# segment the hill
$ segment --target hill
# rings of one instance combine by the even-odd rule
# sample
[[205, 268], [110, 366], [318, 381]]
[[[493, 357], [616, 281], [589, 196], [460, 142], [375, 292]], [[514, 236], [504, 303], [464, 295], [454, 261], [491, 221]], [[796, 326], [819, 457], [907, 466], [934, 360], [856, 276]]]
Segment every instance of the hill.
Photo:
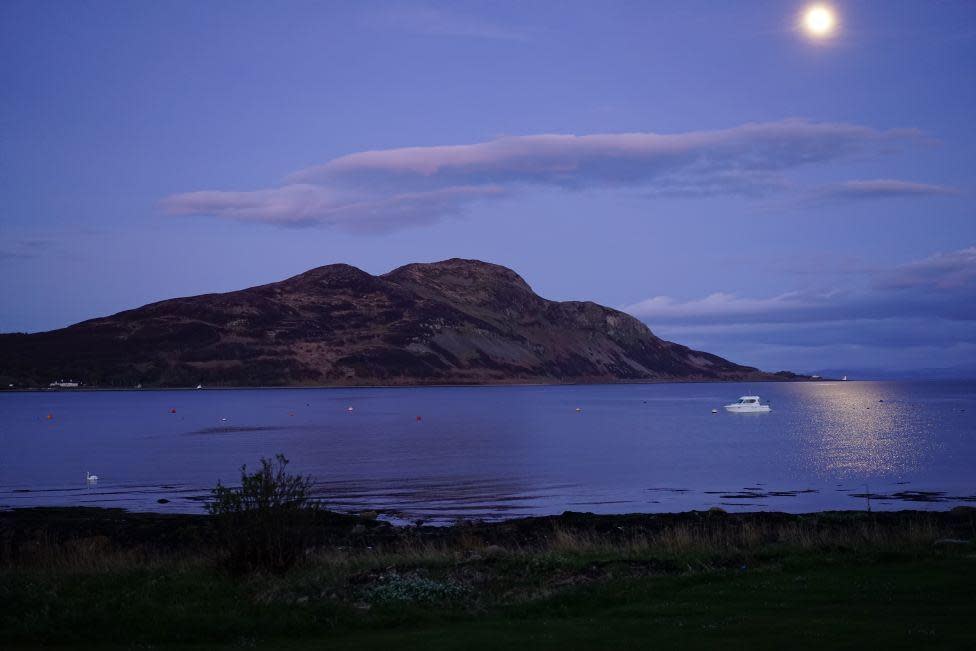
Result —
[[42, 333], [0, 335], [0, 381], [18, 386], [42, 386], [61, 378], [74, 378], [90, 386], [193, 386], [382, 385], [683, 380], [795, 379], [792, 373], [771, 374], [660, 339], [640, 321], [624, 313], [589, 302], [555, 302], [538, 297], [519, 275], [505, 267], [473, 260], [453, 259], [429, 264], [409, 264], [377, 277], [345, 264], [323, 266], [282, 281], [233, 292], [172, 299]]

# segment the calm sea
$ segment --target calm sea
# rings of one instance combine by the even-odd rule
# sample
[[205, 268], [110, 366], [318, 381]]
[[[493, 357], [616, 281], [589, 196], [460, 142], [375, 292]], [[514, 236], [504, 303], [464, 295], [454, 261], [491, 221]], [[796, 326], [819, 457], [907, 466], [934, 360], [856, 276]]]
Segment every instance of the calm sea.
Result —
[[[603, 513], [680, 511], [720, 506], [730, 511], [864, 509], [939, 509], [976, 502], [976, 382], [825, 382], [821, 383], [697, 384], [371, 389], [314, 389], [0, 393], [0, 508], [46, 505], [95, 505], [159, 511], [199, 511], [214, 482], [235, 483], [240, 466], [280, 452], [290, 458], [292, 470], [314, 476], [318, 496], [337, 510], [375, 509], [398, 521], [446, 522], [459, 518], [495, 519], [570, 510]], [[746, 394], [758, 394], [773, 407], [768, 414], [729, 414], [720, 406]], [[85, 482], [86, 470], [100, 477], [95, 485]]]

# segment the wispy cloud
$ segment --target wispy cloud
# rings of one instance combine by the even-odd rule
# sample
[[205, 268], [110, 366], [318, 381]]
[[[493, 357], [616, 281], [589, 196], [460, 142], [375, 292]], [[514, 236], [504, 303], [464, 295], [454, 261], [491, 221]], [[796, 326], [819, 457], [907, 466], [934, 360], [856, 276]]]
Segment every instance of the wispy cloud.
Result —
[[898, 267], [890, 271], [881, 273], [876, 280], [876, 286], [881, 289], [894, 290], [917, 290], [947, 293], [964, 292], [968, 294], [967, 302], [976, 302], [976, 245], [967, 248], [947, 253], [938, 253], [927, 258]]
[[934, 184], [921, 183], [892, 179], [877, 179], [873, 180], [853, 180], [831, 185], [824, 186], [812, 192], [810, 200], [829, 202], [837, 201], [868, 200], [893, 198], [958, 195], [959, 191], [955, 188]]
[[664, 323], [681, 324], [804, 323], [844, 320], [929, 317], [968, 321], [976, 319], [976, 246], [937, 255], [891, 268], [864, 272], [849, 286], [842, 289], [810, 289], [788, 292], [769, 297], [751, 297], [719, 292], [698, 299], [679, 301], [667, 296], [656, 296], [625, 307], [626, 311], [652, 324]]
[[813, 319], [826, 320], [834, 317], [819, 313], [836, 305], [840, 297], [835, 293], [803, 291], [785, 293], [765, 298], [745, 297], [730, 293], [716, 292], [699, 299], [680, 301], [667, 296], [656, 296], [625, 307], [624, 310], [651, 323], [710, 323], [775, 322], [802, 320], [802, 315]]
[[[931, 365], [976, 361], [957, 357], [960, 350], [973, 350], [976, 340], [976, 245], [883, 269], [866, 268], [859, 274], [849, 274], [850, 282], [841, 289], [807, 289], [762, 298], [717, 292], [699, 299], [681, 301], [665, 296], [656, 296], [623, 308], [649, 324], [658, 334], [711, 350], [733, 355], [740, 351], [754, 351], [761, 356], [770, 354], [769, 346], [820, 347], [826, 355], [829, 347], [863, 351], [861, 362], [885, 366], [883, 355], [906, 348], [944, 351], [942, 358], [929, 360]], [[751, 364], [763, 364], [763, 357], [741, 357]], [[880, 357], [872, 361], [863, 355]]]
[[[360, 230], [392, 229], [431, 222], [461, 211], [469, 201], [506, 196], [525, 188], [543, 186], [575, 190], [621, 187], [638, 188], [648, 196], [757, 196], [792, 190], [795, 186], [786, 173], [808, 166], [822, 165], [846, 158], [879, 155], [923, 138], [916, 129], [882, 131], [858, 125], [790, 119], [777, 122], [751, 123], [723, 130], [661, 134], [648, 132], [586, 135], [550, 134], [504, 137], [476, 144], [417, 147], [358, 152], [292, 173], [282, 187], [244, 192], [203, 191], [170, 196], [162, 205], [171, 214], [210, 215], [232, 219], [288, 225], [319, 223]], [[839, 191], [865, 198], [912, 193], [917, 195], [943, 193], [949, 189], [902, 181], [851, 181]], [[368, 223], [369, 228], [358, 228], [357, 219]]]
[[912, 129], [881, 131], [857, 125], [813, 122], [794, 119], [777, 122], [747, 124], [724, 130], [687, 132], [678, 134], [632, 133], [579, 135], [551, 134], [505, 137], [478, 144], [393, 149], [352, 154], [298, 172], [290, 177], [294, 182], [374, 181], [399, 182], [407, 179], [448, 184], [462, 182], [520, 182], [575, 187], [598, 185], [630, 185], [648, 182], [685, 185], [690, 181], [710, 181], [717, 176], [778, 172], [864, 153], [876, 153], [886, 146], [922, 137], [918, 131]]
[[0, 247], [0, 260], [6, 260], [30, 258], [38, 257], [45, 251], [51, 248], [53, 244], [50, 240], [38, 239], [24, 239], [7, 242], [5, 246]]
[[466, 204], [479, 199], [499, 198], [505, 194], [505, 189], [497, 186], [457, 186], [418, 192], [404, 192], [373, 196], [350, 192], [338, 192], [325, 187], [307, 184], [292, 184], [277, 188], [247, 192], [201, 191], [175, 195], [161, 201], [162, 208], [172, 214], [209, 214], [228, 219], [298, 227], [323, 224], [339, 227], [352, 232], [379, 232], [436, 221], [460, 212]]

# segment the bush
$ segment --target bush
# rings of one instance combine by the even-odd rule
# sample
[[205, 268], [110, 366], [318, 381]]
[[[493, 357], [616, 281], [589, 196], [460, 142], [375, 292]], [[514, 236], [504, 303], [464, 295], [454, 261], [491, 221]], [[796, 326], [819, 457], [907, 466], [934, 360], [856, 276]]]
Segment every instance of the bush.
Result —
[[241, 467], [241, 484], [239, 488], [229, 488], [219, 482], [211, 493], [211, 499], [207, 506], [209, 513], [215, 517], [220, 560], [230, 570], [238, 573], [260, 570], [283, 572], [293, 566], [304, 552], [310, 526], [318, 505], [310, 496], [312, 481], [310, 477], [293, 475], [286, 472], [288, 460], [279, 453], [274, 460], [261, 458], [261, 468], [252, 474], [248, 474], [246, 465]]
[[367, 589], [364, 594], [367, 601], [378, 603], [410, 602], [414, 603], [433, 602], [453, 600], [465, 596], [466, 590], [464, 586], [454, 581], [440, 581], [416, 575], [401, 575], [394, 573], [382, 578], [381, 582]]

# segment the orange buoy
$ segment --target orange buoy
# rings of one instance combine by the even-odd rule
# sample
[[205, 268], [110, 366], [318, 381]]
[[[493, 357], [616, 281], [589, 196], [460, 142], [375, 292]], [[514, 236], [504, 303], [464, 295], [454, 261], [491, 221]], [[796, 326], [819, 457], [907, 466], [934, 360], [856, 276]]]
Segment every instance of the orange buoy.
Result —
[[46, 417], [47, 420], [51, 420], [53, 419], [53, 415], [52, 413], [48, 413]]

